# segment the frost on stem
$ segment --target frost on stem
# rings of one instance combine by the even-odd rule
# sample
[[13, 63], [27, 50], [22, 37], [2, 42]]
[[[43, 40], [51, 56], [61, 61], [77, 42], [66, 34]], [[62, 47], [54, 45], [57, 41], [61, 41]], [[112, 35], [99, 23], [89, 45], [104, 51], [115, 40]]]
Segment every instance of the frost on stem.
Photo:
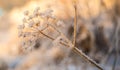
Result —
[[60, 46], [61, 44], [59, 43], [64, 41], [64, 38], [61, 36], [59, 36], [53, 41], [53, 45], [56, 46]]

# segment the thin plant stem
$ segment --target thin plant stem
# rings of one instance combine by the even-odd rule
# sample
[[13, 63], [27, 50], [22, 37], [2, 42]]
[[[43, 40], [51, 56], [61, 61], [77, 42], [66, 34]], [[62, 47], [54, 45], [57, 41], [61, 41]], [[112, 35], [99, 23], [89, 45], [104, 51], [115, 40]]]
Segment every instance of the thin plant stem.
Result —
[[76, 40], [76, 36], [77, 26], [77, 7], [76, 2], [75, 0], [74, 8], [75, 12], [74, 23], [74, 29], [73, 42], [73, 47], [75, 47]]
[[66, 34], [64, 34], [55, 27], [53, 25], [49, 24], [53, 29], [54, 29], [61, 35], [66, 39], [68, 39], [66, 40], [70, 43], [73, 43], [64, 35]]
[[[103, 70], [101, 66], [100, 68], [100, 65], [95, 62], [95, 61], [90, 58], [79, 49], [75, 47], [70, 46], [67, 44], [63, 42], [60, 42], [60, 44], [65, 46], [69, 48], [72, 48], [72, 52], [73, 51], [79, 55], [79, 56], [83, 58], [87, 61], [94, 65], [95, 66], [100, 70]], [[41, 34], [48, 38], [52, 40], [52, 41], [55, 40], [55, 39], [45, 34], [41, 31], [39, 31]]]
[[103, 70], [103, 68], [93, 60], [82, 52], [82, 51], [75, 47], [72, 49], [75, 53], [76, 53], [87, 61], [91, 63], [92, 65], [96, 66], [99, 70]]
[[52, 40], [56, 40], [55, 39], [47, 35], [41, 31], [39, 31], [41, 34]]
[[[55, 30], [61, 35], [70, 43], [73, 43], [64, 35], [66, 34], [64, 34], [53, 25], [48, 22], [47, 24], [53, 28]], [[56, 18], [56, 20], [57, 20], [57, 19]], [[48, 20], [47, 19], [47, 21], [48, 21]]]

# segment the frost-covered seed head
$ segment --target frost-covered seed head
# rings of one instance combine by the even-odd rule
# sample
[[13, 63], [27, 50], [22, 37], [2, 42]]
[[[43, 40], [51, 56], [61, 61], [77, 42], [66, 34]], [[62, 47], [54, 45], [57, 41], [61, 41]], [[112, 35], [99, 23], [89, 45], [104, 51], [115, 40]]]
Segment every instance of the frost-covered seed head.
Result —
[[53, 10], [49, 9], [50, 10], [45, 11], [44, 16], [47, 17], [51, 17]]
[[[43, 12], [40, 12], [40, 8], [39, 7], [37, 8], [33, 11], [32, 12], [26, 11], [24, 12], [25, 18], [23, 19], [23, 23], [26, 25], [22, 26], [19, 27], [20, 29], [23, 28], [21, 29], [25, 28], [25, 30], [20, 32], [19, 35], [21, 37], [26, 41], [23, 43], [24, 45], [23, 44], [24, 50], [27, 49], [25, 50], [30, 49], [34, 49], [32, 48], [36, 42], [32, 41], [38, 39], [39, 35], [38, 37], [39, 33], [40, 35], [39, 30], [41, 30], [46, 29], [49, 23], [50, 24], [53, 22], [51, 21], [49, 22], [49, 20], [46, 20], [50, 18], [51, 19], [55, 19], [56, 17], [52, 14], [53, 10], [50, 9]], [[27, 32], [26, 30], [29, 30], [29, 27], [32, 31]], [[30, 41], [29, 41], [25, 39], [30, 39]], [[57, 24], [61, 24], [62, 25], [60, 22]], [[56, 41], [58, 42], [61, 40]], [[26, 26], [26, 29], [25, 27]]]
[[29, 22], [28, 27], [33, 27], [34, 23], [33, 19], [32, 21]]
[[18, 37], [22, 37], [23, 32], [22, 31], [18, 31]]
[[34, 11], [35, 12], [39, 12], [40, 8], [41, 7], [37, 7]]
[[24, 15], [27, 16], [29, 15], [29, 11], [28, 10], [24, 12]]
[[29, 32], [24, 32], [23, 35], [23, 37], [27, 37], [31, 35], [31, 33]]
[[23, 23], [22, 25], [18, 25], [18, 29], [24, 29], [25, 27], [25, 25]]
[[56, 18], [55, 15], [51, 15], [50, 18], [55, 19]]
[[53, 10], [50, 9], [45, 12], [48, 14], [52, 14]]
[[32, 16], [31, 14], [28, 18], [28, 20], [30, 20], [34, 18], [33, 14]]
[[36, 8], [33, 13], [34, 17], [35, 17], [39, 16], [39, 12], [40, 8]]
[[25, 42], [25, 41], [23, 41], [22, 40], [21, 45], [23, 49], [26, 43]]
[[45, 18], [46, 17], [45, 13], [41, 13], [38, 15], [42, 17], [40, 18]]
[[25, 18], [23, 18], [23, 23], [27, 23], [27, 19]]
[[40, 24], [40, 20], [36, 20], [35, 22], [36, 24]]

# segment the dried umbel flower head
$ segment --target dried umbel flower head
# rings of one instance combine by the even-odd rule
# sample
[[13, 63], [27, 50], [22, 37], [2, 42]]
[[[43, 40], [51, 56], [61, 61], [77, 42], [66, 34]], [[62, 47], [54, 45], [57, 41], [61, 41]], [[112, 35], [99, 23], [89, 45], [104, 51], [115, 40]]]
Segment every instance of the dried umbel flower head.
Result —
[[[43, 12], [40, 12], [40, 8], [39, 7], [37, 8], [32, 12], [26, 11], [24, 13], [25, 16], [23, 20], [23, 24], [18, 27], [19, 31], [19, 37], [23, 39], [21, 40], [24, 40], [24, 44], [22, 46], [25, 48], [23, 49], [27, 49], [27, 48], [31, 50], [30, 46], [31, 47], [33, 47], [33, 49], [36, 42], [34, 41], [39, 38], [44, 36], [45, 34], [43, 33], [49, 34], [50, 38], [51, 36], [50, 35], [54, 35], [53, 36], [54, 37], [58, 35], [59, 34], [55, 34], [57, 33], [55, 32], [60, 33], [56, 31], [55, 30], [53, 27], [60, 26], [64, 25], [64, 22], [60, 20], [59, 20], [55, 17], [56, 16], [52, 14], [53, 10], [49, 9]], [[30, 41], [32, 42], [34, 43], [30, 43]], [[53, 34], [50, 34], [51, 33]]]

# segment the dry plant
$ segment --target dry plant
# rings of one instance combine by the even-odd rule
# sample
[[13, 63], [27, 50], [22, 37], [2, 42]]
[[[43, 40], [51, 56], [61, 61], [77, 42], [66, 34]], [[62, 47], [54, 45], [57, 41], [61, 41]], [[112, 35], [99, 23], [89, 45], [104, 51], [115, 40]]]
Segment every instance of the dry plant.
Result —
[[[57, 27], [56, 25], [58, 24], [63, 25], [63, 22], [56, 17], [52, 14], [53, 10], [49, 9], [43, 12], [40, 12], [40, 8], [39, 7], [34, 10], [34, 12], [31, 12], [27, 11], [24, 13], [25, 17], [23, 20], [23, 24], [18, 27], [19, 31], [19, 37], [25, 40], [25, 42], [22, 42], [23, 50], [24, 48], [26, 52], [27, 49], [28, 51], [30, 50], [34, 50], [35, 42], [37, 38], [41, 37], [45, 37], [51, 40], [52, 41], [57, 41], [57, 44], [60, 44], [70, 49], [72, 50], [70, 51], [73, 51], [85, 60], [92, 64], [96, 67], [101, 70], [103, 70], [102, 67], [89, 57], [85, 54], [81, 51], [83, 50], [78, 49], [75, 45], [76, 39], [77, 23], [77, 10], [76, 1], [74, 6], [75, 12], [74, 27], [74, 33], [73, 42], [68, 39], [61, 31], [56, 28]], [[57, 38], [53, 36], [56, 34], [53, 34], [50, 36], [49, 32], [52, 28], [55, 32], [59, 33], [58, 34]], [[57, 39], [59, 40], [56, 40]]]

